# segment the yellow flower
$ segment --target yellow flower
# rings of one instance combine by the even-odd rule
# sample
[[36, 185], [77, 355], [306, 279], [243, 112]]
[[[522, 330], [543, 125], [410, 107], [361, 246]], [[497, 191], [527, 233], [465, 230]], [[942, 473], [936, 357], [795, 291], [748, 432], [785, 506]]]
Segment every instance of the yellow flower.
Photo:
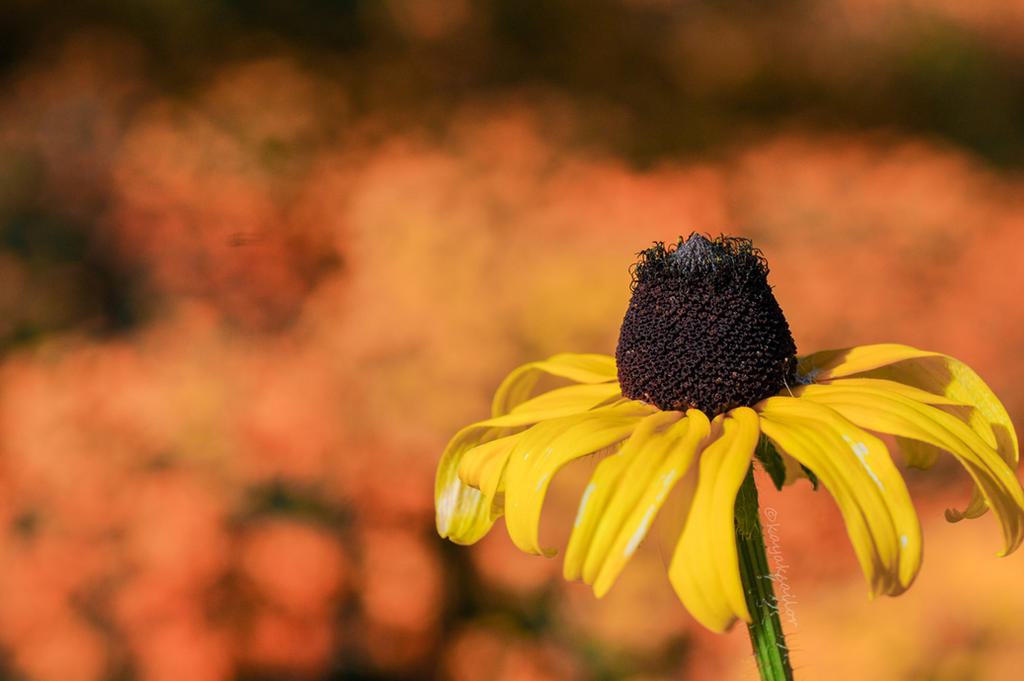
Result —
[[[868, 345], [796, 357], [788, 327], [767, 284], [767, 269], [759, 252], [742, 239], [691, 237], [672, 248], [657, 244], [643, 253], [634, 271], [633, 296], [624, 321], [616, 357], [593, 354], [562, 354], [515, 369], [499, 387], [492, 404], [492, 417], [464, 428], [450, 442], [439, 463], [435, 491], [437, 529], [441, 536], [466, 545], [479, 540], [503, 513], [510, 537], [522, 551], [550, 556], [556, 551], [539, 545], [538, 526], [545, 495], [553, 476], [569, 461], [597, 452], [612, 452], [597, 465], [583, 494], [564, 558], [564, 577], [586, 581], [600, 597], [611, 587], [674, 487], [685, 497], [686, 518], [668, 569], [670, 581], [685, 607], [708, 629], [725, 632], [737, 619], [751, 620], [742, 587], [734, 531], [734, 506], [739, 489], [756, 454], [781, 485], [803, 476], [819, 481], [835, 498], [871, 594], [898, 595], [912, 583], [921, 565], [922, 540], [919, 522], [903, 480], [883, 441], [869, 431], [894, 435], [908, 465], [928, 469], [942, 450], [955, 456], [976, 482], [975, 495], [964, 511], [947, 510], [949, 521], [977, 517], [990, 508], [1003, 528], [1005, 556], [1024, 540], [1024, 494], [1014, 472], [1020, 454], [1013, 426], [1001, 403], [974, 371], [952, 357], [896, 344]], [[531, 396], [537, 380], [547, 374], [573, 383]]]

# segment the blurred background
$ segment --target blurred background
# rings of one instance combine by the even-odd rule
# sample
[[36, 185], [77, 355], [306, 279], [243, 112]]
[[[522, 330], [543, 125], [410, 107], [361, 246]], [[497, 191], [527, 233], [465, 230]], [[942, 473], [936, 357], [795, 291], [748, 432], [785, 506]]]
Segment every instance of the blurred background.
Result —
[[[718, 636], [702, 631], [674, 598], [665, 575], [666, 548], [652, 539], [604, 600], [560, 579], [560, 563], [515, 552], [501, 525], [472, 549], [447, 545], [433, 530], [433, 468], [451, 434], [487, 414], [492, 391], [511, 367], [561, 351], [613, 352], [635, 252], [693, 230], [750, 237], [765, 253], [800, 352], [892, 340], [950, 353], [976, 368], [1024, 425], [1024, 267], [1024, 3], [1017, 0], [558, 0], [538, 4], [506, 0], [80, 0], [5, 0], [0, 11], [0, 678], [16, 681], [211, 681], [281, 679], [498, 681], [756, 679], [745, 629]], [[968, 476], [946, 459], [931, 471], [906, 473], [925, 531], [925, 562], [918, 583], [900, 598], [871, 601], [832, 499], [804, 484], [762, 497], [775, 516], [794, 616], [787, 624], [798, 679], [1016, 680], [1024, 660], [1024, 552], [999, 559], [1000, 535], [991, 517], [948, 526], [941, 511], [969, 499]], [[576, 499], [550, 500], [553, 518], [572, 518]]]

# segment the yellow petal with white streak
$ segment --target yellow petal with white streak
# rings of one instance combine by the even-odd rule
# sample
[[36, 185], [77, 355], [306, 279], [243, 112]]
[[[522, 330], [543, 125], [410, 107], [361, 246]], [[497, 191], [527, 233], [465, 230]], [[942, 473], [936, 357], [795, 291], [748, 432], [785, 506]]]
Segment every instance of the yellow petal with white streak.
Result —
[[481, 442], [491, 441], [504, 435], [509, 430], [501, 428], [490, 428], [473, 425], [459, 431], [451, 441], [442, 456], [438, 468], [435, 481], [435, 520], [438, 534], [460, 544], [472, 544], [484, 536], [502, 511], [494, 505], [494, 496], [486, 494], [480, 490], [467, 484], [459, 478], [459, 470], [466, 453]]
[[[1012, 468], [969, 426], [954, 416], [940, 409], [882, 391], [834, 388], [830, 391], [805, 395], [804, 399], [826, 404], [854, 423], [868, 429], [923, 441], [952, 453], [972, 476], [986, 503], [993, 511], [1001, 525], [1004, 537], [1004, 555], [1015, 549], [1024, 539], [1024, 494]], [[976, 511], [976, 504], [972, 503], [968, 511]]]
[[[637, 447], [642, 442], [647, 446], [655, 434], [654, 427], [659, 421], [651, 416], [636, 428], [625, 445], [614, 454], [601, 461], [597, 466], [581, 497], [574, 523], [574, 527], [567, 546], [563, 566], [563, 576], [568, 580], [582, 579], [583, 567], [595, 532], [600, 522], [603, 511], [615, 490], [623, 479], [623, 473], [630, 461], [627, 448]], [[658, 439], [663, 434], [657, 433]]]
[[[840, 468], [830, 462], [830, 450], [834, 448], [834, 443], [816, 436], [799, 420], [786, 415], [773, 415], [762, 413], [761, 429], [770, 438], [778, 449], [785, 451], [813, 471], [833, 496], [843, 516], [847, 531], [862, 571], [868, 579], [871, 596], [884, 591], [885, 584], [892, 581], [888, 576], [891, 572], [885, 569], [882, 560], [877, 557], [878, 550], [870, 527], [859, 506], [861, 502]], [[870, 494], [865, 496], [865, 501], [872, 501]], [[886, 545], [891, 547], [893, 543], [889, 541]]]
[[581, 414], [545, 421], [532, 427], [522, 436], [511, 450], [505, 472], [505, 503], [506, 525], [511, 539], [523, 551], [536, 554], [553, 555], [555, 549], [542, 549], [539, 544], [538, 531], [541, 511], [548, 486], [555, 473], [569, 461], [612, 445], [629, 436], [641, 419], [656, 411], [654, 407], [633, 400], [597, 409]]
[[591, 494], [601, 487], [599, 498], [590, 498], [595, 503], [581, 504], [577, 525], [570, 540], [571, 553], [567, 550], [565, 573], [572, 574], [578, 569], [579, 555], [586, 551], [582, 563], [582, 577], [585, 582], [593, 584], [595, 593], [599, 598], [605, 594], [645, 536], [655, 516], [676, 483], [688, 470], [698, 447], [709, 431], [708, 417], [696, 410], [689, 410], [684, 419], [682, 412], [661, 412], [650, 417], [624, 447], [618, 461], [614, 465], [615, 473], [609, 477], [610, 467], [594, 473]]
[[711, 631], [724, 632], [738, 618], [750, 621], [750, 614], [745, 602], [738, 561], [734, 525], [734, 511], [736, 496], [749, 467], [760, 433], [758, 416], [751, 408], [741, 407], [717, 418], [712, 430], [721, 434], [701, 453], [697, 488], [685, 527], [674, 552], [669, 569], [669, 577], [680, 599], [695, 618]]
[[[880, 373], [903, 376], [908, 380], [892, 380], [874, 377], [841, 378], [798, 388], [794, 394], [808, 394], [813, 396], [816, 390], [838, 388], [860, 389], [865, 388], [897, 395], [925, 404], [935, 405], [966, 423], [991, 447], [997, 448], [998, 442], [990, 421], [969, 401], [971, 396], [959, 391], [951, 391], [945, 395], [940, 387], [933, 392], [915, 386], [909, 379], [915, 374], [905, 370], [921, 365], [912, 361], [876, 370]], [[918, 467], [928, 467], [938, 453], [929, 451], [929, 446], [918, 442], [918, 447], [911, 447], [906, 453], [908, 460]], [[942, 355], [924, 360], [944, 361], [948, 359]], [[1015, 450], [1006, 449], [1008, 456], [1016, 461]], [[952, 399], [951, 394], [956, 394], [959, 399]], [[905, 446], [905, 440], [901, 444], [901, 448]]]
[[1014, 427], [1005, 408], [984, 381], [969, 367], [955, 358], [940, 355], [901, 363], [871, 371], [869, 375], [892, 380], [945, 396], [955, 401], [973, 406], [977, 410], [968, 413], [965, 421], [984, 439], [997, 449], [1000, 455], [1012, 468], [1019, 462], [1019, 444]]
[[922, 542], [919, 521], [904, 482], [882, 441], [853, 424], [834, 410], [806, 399], [775, 397], [762, 402], [763, 431], [779, 446], [814, 472], [834, 497], [846, 522], [849, 535], [873, 595], [880, 593], [895, 595], [908, 588], [919, 570], [922, 553]]
[[687, 429], [689, 421], [681, 421], [682, 413], [675, 411], [660, 411], [652, 414], [641, 421], [618, 452], [598, 465], [583, 494], [566, 551], [563, 568], [563, 573], [567, 579], [583, 578], [586, 583], [592, 584], [608, 548], [625, 515], [633, 510], [623, 502], [611, 507], [619, 514], [609, 514], [610, 502], [615, 499], [620, 486], [624, 484], [633, 489], [632, 480], [627, 474], [638, 455], [648, 461], [661, 459], [665, 450], [670, 446], [679, 428]]

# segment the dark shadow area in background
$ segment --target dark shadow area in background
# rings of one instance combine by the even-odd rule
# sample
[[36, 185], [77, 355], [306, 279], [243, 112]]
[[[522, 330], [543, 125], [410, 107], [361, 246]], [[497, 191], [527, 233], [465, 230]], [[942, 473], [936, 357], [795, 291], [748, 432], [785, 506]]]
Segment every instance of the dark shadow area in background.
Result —
[[[437, 12], [449, 3], [355, 0], [124, 2], [89, 0], [77, 3], [10, 1], [0, 9], [0, 82], [8, 91], [25, 69], [49, 59], [84, 28], [127, 36], [138, 45], [139, 68], [148, 86], [123, 113], [129, 118], [156, 96], [188, 101], [224, 66], [268, 55], [285, 55], [344, 90], [353, 120], [372, 119], [394, 128], [444, 134], [457, 113], [476, 104], [500, 108], [505, 97], [523, 95], [580, 113], [573, 122], [573, 142], [616, 155], [640, 168], [670, 159], [721, 156], [739, 146], [788, 128], [828, 131], [884, 130], [957, 146], [1005, 169], [1024, 168], [1024, 51], [982, 34], [979, 28], [935, 15], [905, 13], [901, 22], [882, 21], [860, 28], [835, 13], [833, 3], [790, 0], [689, 3], [613, 0], [562, 0], [526, 4], [513, 0], [453, 3], [445, 15]], [[43, 319], [14, 320], [0, 335], [0, 348], [30, 343], [49, 332], [80, 328], [103, 334], [128, 329], [147, 316], [145, 281], [104, 255], [110, 249], [96, 240], [93, 222], [103, 218], [104, 167], [93, 179], [99, 190], [94, 215], [70, 214], [32, 189], [38, 173], [23, 174], [8, 152], [0, 171], [5, 184], [25, 190], [0, 224], [0, 247], [34, 269], [53, 263], [63, 266], [75, 299]], [[52, 282], [43, 283], [53, 301], [68, 296]]]
[[[459, 103], [482, 92], [537, 86], [565, 93], [590, 110], [607, 110], [588, 131], [594, 141], [641, 165], [682, 154], [708, 153], [769, 128], [796, 123], [833, 129], [889, 128], [946, 139], [1004, 167], [1024, 164], [1024, 52], [987, 38], [974, 28], [945, 18], [904, 11], [907, 20], [893, 28], [886, 20], [865, 29], [849, 26], [833, 4], [791, 0], [689, 3], [570, 0], [526, 4], [512, 0], [471, 3], [470, 19], [443, 30], [408, 30], [393, 10], [404, 3], [357, 0], [126, 2], [95, 0], [72, 4], [15, 0], [0, 11], [0, 71], [10, 74], [24, 58], [56, 44], [82, 26], [110, 27], [138, 37], [147, 50], [151, 72], [166, 91], [187, 91], [217, 65], [272, 49], [297, 55], [311, 67], [342, 80], [364, 112], [383, 110], [424, 123], [441, 122]], [[716, 79], [715, 71], [741, 54], [746, 62], [739, 71]]]

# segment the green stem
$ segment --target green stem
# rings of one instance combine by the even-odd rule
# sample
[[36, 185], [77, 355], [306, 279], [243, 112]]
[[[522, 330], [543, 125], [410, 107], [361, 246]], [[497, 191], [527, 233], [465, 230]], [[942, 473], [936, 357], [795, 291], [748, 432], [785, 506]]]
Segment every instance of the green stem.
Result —
[[778, 603], [774, 592], [772, 577], [768, 564], [759, 515], [758, 495], [751, 466], [737, 496], [735, 508], [735, 529], [741, 577], [746, 601], [752, 620], [747, 626], [762, 681], [793, 681], [793, 674], [779, 616]]

